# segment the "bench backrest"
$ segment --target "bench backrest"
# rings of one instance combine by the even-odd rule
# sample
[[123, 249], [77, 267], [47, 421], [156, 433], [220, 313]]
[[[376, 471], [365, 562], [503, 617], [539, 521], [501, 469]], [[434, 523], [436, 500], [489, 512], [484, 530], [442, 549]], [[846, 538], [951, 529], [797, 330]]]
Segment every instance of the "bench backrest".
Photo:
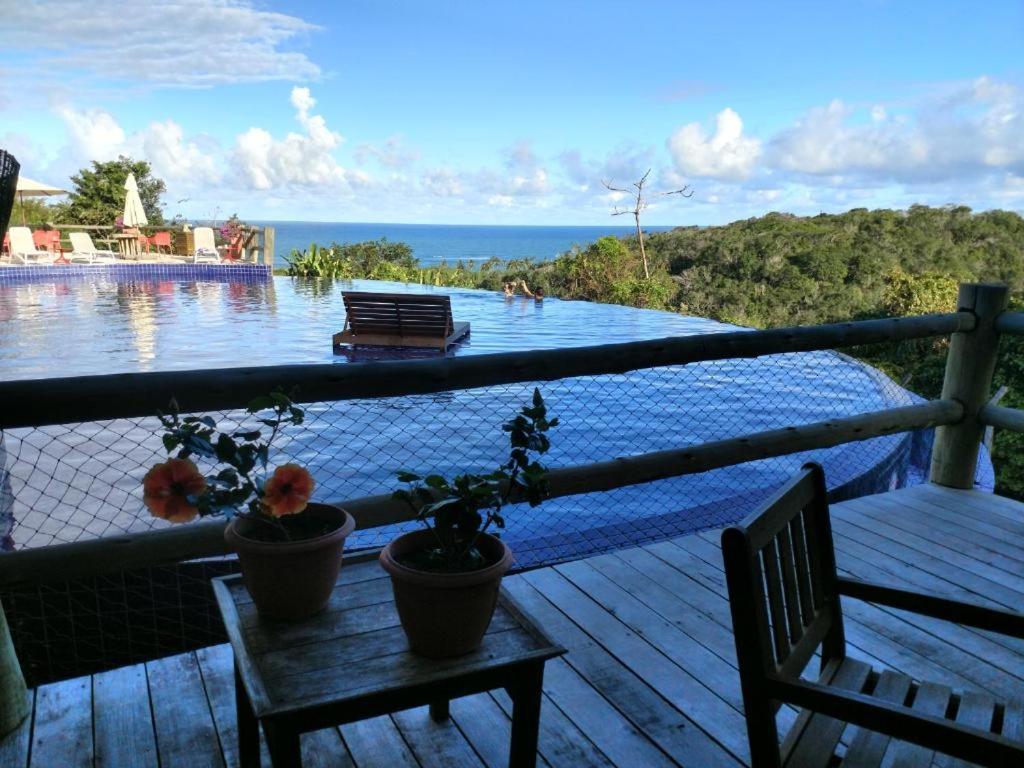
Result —
[[450, 299], [447, 295], [393, 294], [366, 292], [342, 292], [347, 315], [346, 324], [354, 334], [390, 334], [404, 336], [445, 337], [453, 331], [453, 323]]

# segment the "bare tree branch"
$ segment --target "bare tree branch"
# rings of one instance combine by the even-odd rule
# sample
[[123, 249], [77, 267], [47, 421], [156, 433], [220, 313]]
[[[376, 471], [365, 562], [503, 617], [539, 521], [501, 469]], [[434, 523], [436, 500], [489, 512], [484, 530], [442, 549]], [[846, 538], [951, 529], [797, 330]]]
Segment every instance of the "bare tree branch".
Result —
[[[641, 214], [650, 206], [649, 197], [644, 196], [644, 187], [653, 169], [649, 168], [638, 181], [633, 182], [634, 191], [613, 186], [610, 181], [602, 180], [603, 186], [613, 192], [630, 195], [633, 199], [633, 209], [623, 209], [616, 205], [610, 215], [619, 216], [628, 213], [632, 213], [635, 219], [638, 239], [643, 263], [645, 278], [650, 279], [648, 263], [640, 220]], [[678, 195], [689, 198], [694, 195], [688, 184], [680, 189], [655, 193], [655, 197]]]

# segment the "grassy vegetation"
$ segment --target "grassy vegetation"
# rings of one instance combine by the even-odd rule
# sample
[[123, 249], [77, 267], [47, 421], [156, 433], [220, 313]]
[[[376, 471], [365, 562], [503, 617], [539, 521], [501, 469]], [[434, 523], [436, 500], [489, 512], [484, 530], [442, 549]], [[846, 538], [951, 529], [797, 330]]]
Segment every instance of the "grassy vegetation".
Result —
[[[1024, 217], [1006, 210], [974, 213], [967, 207], [932, 208], [914, 205], [907, 211], [855, 209], [842, 214], [807, 217], [772, 214], [719, 227], [689, 227], [649, 235], [646, 240], [652, 278], [645, 279], [636, 240], [607, 237], [546, 262], [490, 260], [475, 268], [461, 263], [422, 267], [406, 244], [382, 241], [317, 247], [292, 255], [288, 275], [393, 280], [439, 286], [500, 290], [504, 283], [520, 279], [552, 296], [670, 310], [758, 328], [953, 310], [959, 281], [978, 280], [1007, 282], [1016, 296], [1024, 290]], [[856, 349], [858, 356], [927, 398], [940, 394], [946, 342], [926, 340]], [[1001, 430], [994, 445], [999, 492], [1024, 499], [1024, 437]], [[996, 379], [1010, 388], [1003, 403], [1024, 408], [1024, 349], [1017, 339], [1005, 339]]]

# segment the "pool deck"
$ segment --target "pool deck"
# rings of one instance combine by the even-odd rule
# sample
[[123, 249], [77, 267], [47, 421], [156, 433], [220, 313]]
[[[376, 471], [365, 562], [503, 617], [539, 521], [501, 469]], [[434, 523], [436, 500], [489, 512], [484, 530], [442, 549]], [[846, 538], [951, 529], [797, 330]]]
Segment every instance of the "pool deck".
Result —
[[[505, 580], [507, 588], [569, 654], [547, 665], [538, 766], [737, 766], [750, 764], [717, 532], [707, 532], [518, 574]], [[224, 645], [43, 686], [32, 692], [35, 715], [0, 744], [0, 766], [238, 766], [231, 649]], [[976, 491], [955, 491], [927, 485], [832, 505], [838, 564], [846, 574], [1018, 610], [1024, 602], [1024, 504]], [[305, 766], [505, 766], [512, 708], [506, 694], [499, 692], [452, 701], [450, 722], [435, 724], [423, 708], [305, 735], [302, 742]], [[846, 599], [844, 603], [850, 655], [919, 678], [948, 681], [954, 688], [987, 692], [1001, 699], [1020, 699], [1024, 690], [1024, 642]], [[794, 714], [783, 708], [779, 717], [788, 725]]]

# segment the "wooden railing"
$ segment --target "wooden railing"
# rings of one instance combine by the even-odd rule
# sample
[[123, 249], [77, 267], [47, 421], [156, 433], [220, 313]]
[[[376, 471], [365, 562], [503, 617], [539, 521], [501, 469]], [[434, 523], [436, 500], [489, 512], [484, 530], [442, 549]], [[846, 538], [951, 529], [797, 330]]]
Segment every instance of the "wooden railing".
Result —
[[[947, 335], [969, 336], [979, 321], [972, 310], [954, 313], [757, 331], [740, 331], [567, 349], [529, 351], [426, 360], [334, 365], [310, 365], [108, 375], [31, 381], [0, 382], [0, 428], [7, 429], [151, 416], [174, 398], [185, 412], [241, 408], [253, 397], [279, 387], [294, 391], [297, 402], [337, 401], [453, 391], [518, 382], [545, 381], [707, 361], [836, 348]], [[938, 401], [740, 436], [720, 441], [554, 470], [549, 478], [553, 497], [602, 491], [772, 457], [928, 427], [957, 424], [963, 417], [963, 406], [951, 397]], [[226, 553], [221, 522], [203, 522], [179, 528], [135, 533], [0, 554], [0, 586], [51, 580], [57, 581]], [[356, 517], [360, 529], [408, 520], [409, 509], [386, 495], [337, 500]]]

